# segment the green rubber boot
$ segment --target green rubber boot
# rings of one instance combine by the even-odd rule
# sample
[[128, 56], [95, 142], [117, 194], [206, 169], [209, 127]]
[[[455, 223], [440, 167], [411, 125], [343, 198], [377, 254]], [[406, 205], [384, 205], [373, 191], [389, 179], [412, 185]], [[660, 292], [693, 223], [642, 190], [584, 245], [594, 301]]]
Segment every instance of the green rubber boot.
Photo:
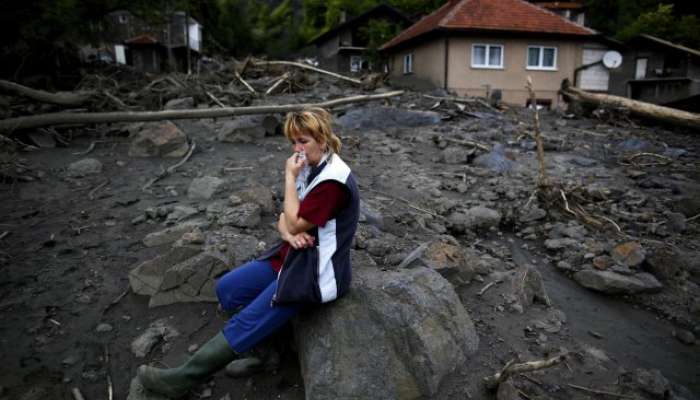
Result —
[[143, 386], [149, 390], [173, 398], [178, 398], [184, 396], [192, 388], [206, 378], [227, 365], [235, 357], [235, 353], [221, 331], [205, 344], [191, 357], [182, 365], [176, 368], [166, 369], [161, 369], [143, 365], [139, 367], [137, 373]]

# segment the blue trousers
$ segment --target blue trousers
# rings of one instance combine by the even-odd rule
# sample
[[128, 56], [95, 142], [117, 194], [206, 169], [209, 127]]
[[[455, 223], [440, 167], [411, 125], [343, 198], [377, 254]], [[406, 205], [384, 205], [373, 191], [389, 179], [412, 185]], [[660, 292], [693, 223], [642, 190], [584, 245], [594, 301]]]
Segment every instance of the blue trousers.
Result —
[[223, 330], [224, 335], [232, 349], [238, 353], [244, 353], [277, 330], [298, 313], [301, 307], [297, 305], [271, 306], [271, 301], [277, 287], [277, 275], [272, 268], [269, 261], [251, 261], [225, 274], [217, 281], [216, 288], [217, 297], [224, 311], [232, 312], [243, 306], [241, 311], [229, 320]]

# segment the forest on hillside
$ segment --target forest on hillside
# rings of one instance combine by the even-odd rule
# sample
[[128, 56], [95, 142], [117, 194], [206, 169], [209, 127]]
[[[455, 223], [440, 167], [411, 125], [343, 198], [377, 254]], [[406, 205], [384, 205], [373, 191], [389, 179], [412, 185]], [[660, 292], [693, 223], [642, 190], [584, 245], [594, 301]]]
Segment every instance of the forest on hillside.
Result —
[[[4, 31], [0, 53], [3, 60], [0, 75], [18, 77], [38, 66], [60, 67], [60, 60], [73, 53], [77, 43], [99, 44], [101, 22], [106, 14], [112, 11], [125, 9], [156, 25], [169, 11], [178, 10], [185, 11], [203, 25], [204, 53], [239, 57], [252, 54], [284, 59], [309, 53], [308, 44], [311, 39], [338, 24], [344, 14], [349, 19], [381, 3], [389, 4], [415, 20], [439, 7], [446, 0], [268, 0], [264, 1], [244, 0], [140, 0], [4, 0], [0, 14], [0, 25]], [[587, 25], [608, 36], [623, 40], [643, 32], [694, 48], [700, 48], [700, 22], [692, 0], [616, 0], [586, 0]], [[397, 27], [379, 23], [370, 26], [366, 33], [371, 48], [376, 48], [396, 33]], [[54, 59], [55, 63], [47, 63], [46, 59]]]

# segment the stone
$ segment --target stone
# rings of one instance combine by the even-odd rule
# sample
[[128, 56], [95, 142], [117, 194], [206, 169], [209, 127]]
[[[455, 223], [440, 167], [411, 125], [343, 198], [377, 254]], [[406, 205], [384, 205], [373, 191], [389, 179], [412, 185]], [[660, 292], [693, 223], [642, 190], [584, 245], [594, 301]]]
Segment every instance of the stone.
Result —
[[544, 245], [549, 250], [560, 250], [568, 248], [575, 248], [579, 246], [580, 242], [577, 240], [569, 238], [559, 238], [557, 239], [546, 239]]
[[521, 398], [517, 389], [513, 384], [511, 379], [507, 379], [499, 384], [496, 393], [496, 400], [520, 400]]
[[163, 106], [164, 110], [174, 110], [189, 109], [193, 109], [195, 106], [194, 97], [185, 97], [183, 98], [173, 99], [169, 101]]
[[384, 226], [384, 217], [379, 211], [363, 200], [360, 200], [360, 213], [359, 222], [366, 223], [371, 225], [381, 230]]
[[648, 270], [659, 279], [663, 281], [667, 281], [679, 275], [683, 270], [687, 268], [687, 260], [681, 253], [670, 246], [660, 246], [658, 247], [654, 247], [646, 259]]
[[207, 222], [203, 220], [193, 220], [189, 221], [185, 221], [179, 224], [167, 228], [160, 231], [149, 233], [143, 240], [144, 245], [151, 247], [174, 242], [182, 237], [184, 233], [189, 232], [197, 228], [203, 228], [207, 226]]
[[218, 218], [219, 225], [229, 225], [241, 228], [253, 228], [259, 226], [261, 221], [261, 208], [258, 204], [250, 203], [246, 203], [233, 208], [229, 207], [225, 208]]
[[675, 211], [682, 214], [687, 218], [690, 218], [699, 214], [700, 214], [700, 193], [694, 191], [694, 193], [684, 196], [678, 198], [672, 201], [671, 208]]
[[264, 138], [266, 134], [266, 130], [263, 124], [262, 116], [256, 115], [243, 115], [232, 120], [224, 122], [223, 126], [219, 129], [218, 136], [218, 140], [222, 142], [235, 143], [251, 143], [256, 140]]
[[490, 170], [497, 173], [504, 173], [512, 170], [515, 166], [515, 162], [514, 162], [506, 156], [505, 147], [500, 143], [495, 145], [491, 152], [477, 156], [474, 160], [473, 164], [480, 167]]
[[613, 261], [611, 257], [603, 255], [599, 256], [597, 256], [592, 259], [592, 264], [596, 269], [601, 270], [605, 270], [612, 266], [613, 265]]
[[145, 125], [143, 130], [139, 131], [133, 138], [129, 150], [129, 156], [134, 157], [168, 157], [179, 158], [184, 156], [189, 151], [189, 145], [187, 141], [187, 137], [176, 125], [169, 121], [159, 122]]
[[527, 223], [537, 221], [543, 219], [547, 216], [547, 212], [544, 210], [536, 206], [531, 206], [520, 210], [518, 217], [519, 222], [523, 223]]
[[162, 318], [150, 324], [148, 328], [131, 343], [131, 352], [138, 358], [145, 358], [155, 346], [161, 341], [169, 341], [175, 337], [179, 336], [179, 332], [169, 324], [167, 318]]
[[640, 243], [631, 241], [631, 242], [622, 243], [613, 248], [611, 252], [612, 259], [619, 264], [630, 267], [637, 267], [645, 260], [646, 252]]
[[448, 147], [442, 151], [441, 156], [444, 163], [449, 164], [466, 164], [471, 153], [473, 155], [473, 151], [470, 152], [459, 146], [451, 146], [453, 147]]
[[195, 215], [199, 212], [196, 208], [188, 206], [182, 205], [175, 205], [170, 213], [166, 216], [166, 224], [174, 224]]
[[611, 294], [631, 294], [645, 292], [657, 292], [661, 290], [663, 286], [654, 276], [648, 273], [637, 273], [633, 275], [625, 275], [610, 271], [602, 271], [587, 269], [575, 273], [573, 277], [578, 283], [585, 287], [593, 290]]
[[352, 289], [346, 296], [327, 306], [295, 318], [295, 335], [306, 397], [315, 400], [338, 399], [403, 399], [432, 398], [437, 393], [443, 378], [468, 361], [478, 346], [478, 336], [471, 320], [451, 285], [435, 271], [422, 267], [394, 272], [385, 272], [378, 269], [355, 265]]
[[203, 177], [193, 179], [188, 189], [187, 195], [190, 200], [208, 200], [223, 190], [226, 181], [220, 178], [212, 176], [205, 176]]
[[521, 306], [519, 309], [523, 310], [530, 306], [536, 302], [544, 305], [548, 307], [552, 304], [544, 286], [541, 274], [536, 270], [534, 266], [527, 265], [523, 267], [508, 273], [507, 278], [508, 297], [516, 302]]
[[686, 231], [687, 227], [686, 217], [682, 213], [670, 212], [666, 215], [667, 219], [667, 225], [669, 229], [673, 232], [677, 232], [681, 233]]
[[171, 248], [168, 252], [153, 259], [139, 263], [131, 269], [128, 276], [131, 289], [136, 294], [152, 296], [158, 292], [164, 275], [168, 269], [202, 252], [202, 248], [197, 246], [179, 246]]
[[96, 328], [96, 332], [101, 333], [109, 332], [113, 330], [113, 326], [107, 323], [100, 323]]
[[242, 203], [253, 203], [258, 205], [263, 213], [271, 214], [275, 213], [277, 207], [275, 203], [274, 194], [268, 187], [256, 184], [246, 189], [234, 193], [232, 196], [236, 196], [242, 201], [238, 204], [231, 203], [232, 206], [236, 206]]
[[687, 345], [692, 345], [694, 344], [696, 340], [695, 335], [691, 332], [687, 330], [683, 329], [673, 330], [673, 336], [681, 342]]
[[481, 206], [477, 206], [462, 212], [455, 212], [448, 216], [447, 219], [451, 229], [459, 233], [469, 230], [486, 229], [493, 227], [498, 226], [501, 220], [501, 215], [498, 211]]
[[659, 370], [655, 369], [648, 370], [644, 369], [636, 369], [633, 371], [621, 374], [618, 383], [622, 387], [643, 392], [652, 396], [652, 398], [661, 399], [674, 398], [675, 396], [671, 397], [671, 387], [670, 383]]
[[90, 175], [98, 174], [102, 172], [102, 164], [99, 160], [92, 158], [87, 158], [71, 163], [68, 167], [66, 173], [68, 177], [74, 177], [72, 178], [82, 177]]
[[225, 260], [209, 253], [205, 252], [194, 256], [167, 269], [163, 275], [157, 292], [151, 296], [148, 306], [152, 308], [175, 303], [198, 302], [217, 302], [217, 297], [215, 291], [216, 278], [228, 271], [230, 267]]
[[438, 124], [441, 120], [440, 114], [430, 111], [415, 111], [394, 107], [380, 106], [373, 105], [369, 106], [354, 107], [340, 117], [335, 122], [344, 129], [351, 130], [385, 129], [391, 127], [415, 127]]

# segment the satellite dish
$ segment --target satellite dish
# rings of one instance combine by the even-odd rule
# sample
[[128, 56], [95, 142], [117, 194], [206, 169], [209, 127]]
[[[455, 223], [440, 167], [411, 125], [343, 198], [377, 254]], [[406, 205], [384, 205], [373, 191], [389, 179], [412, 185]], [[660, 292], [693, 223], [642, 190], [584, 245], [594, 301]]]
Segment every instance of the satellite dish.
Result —
[[622, 61], [622, 56], [619, 52], [612, 50], [605, 52], [602, 61], [604, 66], [609, 69], [613, 69], [617, 68], [621, 65]]

